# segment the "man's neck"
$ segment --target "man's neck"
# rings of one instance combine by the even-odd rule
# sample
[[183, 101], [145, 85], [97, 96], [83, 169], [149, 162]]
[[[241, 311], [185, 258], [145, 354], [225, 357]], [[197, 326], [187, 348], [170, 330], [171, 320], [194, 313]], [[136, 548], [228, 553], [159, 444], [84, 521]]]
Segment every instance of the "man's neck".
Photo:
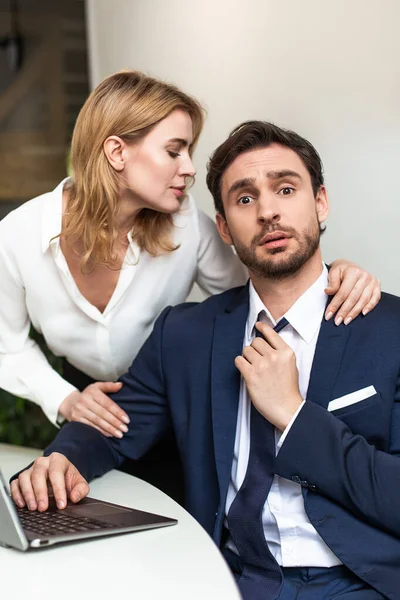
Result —
[[323, 267], [322, 262], [321, 250], [318, 249], [314, 256], [294, 274], [280, 280], [273, 280], [262, 277], [250, 271], [250, 277], [255, 289], [263, 303], [268, 309], [274, 319], [276, 320], [283, 316], [314, 282], [318, 279], [322, 272]]

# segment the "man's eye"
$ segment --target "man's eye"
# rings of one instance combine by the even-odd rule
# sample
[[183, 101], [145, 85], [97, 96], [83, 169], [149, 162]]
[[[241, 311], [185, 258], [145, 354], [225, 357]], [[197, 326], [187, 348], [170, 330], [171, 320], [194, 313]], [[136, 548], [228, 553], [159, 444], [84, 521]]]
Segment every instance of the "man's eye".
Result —
[[243, 196], [238, 199], [238, 204], [245, 205], [252, 203], [254, 200], [252, 197], [248, 196]]
[[278, 192], [282, 195], [290, 195], [295, 191], [294, 188], [286, 186], [287, 187], [284, 187]]
[[169, 155], [173, 158], [178, 158], [176, 157], [180, 156], [180, 154], [176, 152], [171, 151], [167, 151]]

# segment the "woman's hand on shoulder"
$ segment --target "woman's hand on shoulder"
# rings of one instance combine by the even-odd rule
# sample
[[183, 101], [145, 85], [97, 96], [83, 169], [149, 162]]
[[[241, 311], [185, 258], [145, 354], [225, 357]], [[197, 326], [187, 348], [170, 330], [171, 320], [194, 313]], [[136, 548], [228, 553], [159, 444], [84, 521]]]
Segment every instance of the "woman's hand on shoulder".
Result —
[[378, 303], [381, 297], [381, 288], [379, 280], [356, 264], [344, 259], [340, 259], [332, 262], [329, 274], [329, 281], [328, 286], [325, 291], [329, 295], [333, 297], [326, 309], [324, 317], [328, 320], [335, 315], [335, 324], [340, 325], [343, 321], [346, 326], [361, 313], [365, 315], [373, 309]]
[[75, 391], [68, 395], [60, 405], [59, 412], [63, 417], [69, 421], [74, 421], [83, 423], [91, 426], [97, 429], [105, 436], [122, 438], [124, 433], [128, 432], [129, 417], [120, 407], [106, 395], [121, 390], [122, 383], [118, 382], [97, 382], [88, 386], [81, 392]]

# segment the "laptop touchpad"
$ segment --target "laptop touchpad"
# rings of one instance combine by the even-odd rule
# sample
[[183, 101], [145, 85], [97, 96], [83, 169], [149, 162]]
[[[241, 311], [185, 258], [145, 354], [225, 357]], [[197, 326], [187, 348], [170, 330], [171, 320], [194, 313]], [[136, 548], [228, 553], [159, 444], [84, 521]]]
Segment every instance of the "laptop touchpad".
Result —
[[71, 514], [75, 516], [88, 517], [98, 517], [106, 515], [121, 514], [125, 512], [129, 513], [131, 510], [127, 508], [109, 506], [105, 504], [101, 503], [92, 503], [85, 505], [76, 505], [72, 507], [68, 507]]

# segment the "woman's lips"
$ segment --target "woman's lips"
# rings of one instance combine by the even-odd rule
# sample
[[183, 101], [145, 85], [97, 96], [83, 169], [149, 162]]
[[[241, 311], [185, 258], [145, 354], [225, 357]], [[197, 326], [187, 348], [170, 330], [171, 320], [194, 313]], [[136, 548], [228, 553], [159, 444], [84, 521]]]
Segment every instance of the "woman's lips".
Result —
[[174, 194], [179, 198], [183, 197], [185, 193], [185, 188], [179, 188], [173, 187], [171, 188]]

